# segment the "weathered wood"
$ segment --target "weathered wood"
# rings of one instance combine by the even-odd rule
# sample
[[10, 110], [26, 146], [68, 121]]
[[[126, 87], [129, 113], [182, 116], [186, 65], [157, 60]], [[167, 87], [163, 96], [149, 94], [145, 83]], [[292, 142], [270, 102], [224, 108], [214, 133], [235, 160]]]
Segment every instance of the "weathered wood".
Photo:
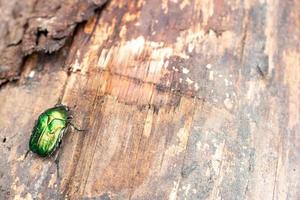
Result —
[[[300, 199], [300, 133], [299, 115], [300, 107], [300, 79], [298, 71], [300, 64], [300, 1], [209, 1], [203, 0], [185, 1], [152, 0], [126, 1], [113, 0], [85, 24], [79, 25], [73, 39], [61, 49], [51, 54], [32, 53], [22, 65], [21, 79], [16, 83], [7, 84], [0, 89], [0, 135], [2, 142], [0, 146], [0, 199], [202, 199]], [[74, 110], [74, 123], [89, 130], [85, 134], [70, 130], [64, 139], [62, 147], [53, 157], [43, 159], [31, 154], [25, 159], [31, 128], [39, 113], [61, 100]], [[53, 160], [59, 158], [58, 168]]]

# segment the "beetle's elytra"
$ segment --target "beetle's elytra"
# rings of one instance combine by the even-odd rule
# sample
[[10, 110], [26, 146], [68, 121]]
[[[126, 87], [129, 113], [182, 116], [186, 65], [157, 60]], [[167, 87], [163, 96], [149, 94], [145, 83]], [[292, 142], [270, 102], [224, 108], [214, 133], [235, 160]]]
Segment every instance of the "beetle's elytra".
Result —
[[41, 114], [38, 118], [32, 132], [29, 143], [29, 149], [33, 152], [43, 157], [45, 157], [52, 154], [59, 145], [65, 132], [70, 124], [69, 119], [70, 121], [70, 115], [68, 107], [63, 105], [58, 105], [48, 109]]

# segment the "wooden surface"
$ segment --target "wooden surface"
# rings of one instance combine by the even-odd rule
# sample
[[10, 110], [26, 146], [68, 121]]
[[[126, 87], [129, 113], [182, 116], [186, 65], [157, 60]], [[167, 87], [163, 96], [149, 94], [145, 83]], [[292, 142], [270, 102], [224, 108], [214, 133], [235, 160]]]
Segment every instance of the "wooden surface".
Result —
[[[183, 199], [300, 199], [300, 48], [300, 1], [294, 0], [285, 1], [271, 0], [250, 1], [170, 0], [112, 0], [103, 7], [104, 1], [55, 1], [51, 10], [47, 3], [41, 1], [34, 7], [35, 1], [25, 1], [1, 0], [0, 41], [0, 80], [0, 199], [134, 199], [138, 200]], [[35, 119], [40, 113], [60, 101], [73, 109], [75, 125], [89, 129], [84, 133], [70, 130], [64, 139], [61, 149], [51, 157], [42, 159], [32, 153], [25, 158], [28, 142]], [[57, 157], [59, 161], [58, 168], [53, 160]]]

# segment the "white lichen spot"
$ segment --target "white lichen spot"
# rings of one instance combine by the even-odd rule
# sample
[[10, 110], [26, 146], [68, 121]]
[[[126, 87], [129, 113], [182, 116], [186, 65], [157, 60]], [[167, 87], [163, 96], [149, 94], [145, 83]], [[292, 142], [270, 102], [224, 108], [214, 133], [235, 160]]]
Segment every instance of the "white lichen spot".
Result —
[[188, 74], [190, 70], [184, 67], [183, 66], [182, 71], [184, 74]]
[[211, 64], [207, 64], [206, 67], [207, 69], [211, 69], [212, 65]]
[[202, 146], [202, 144], [200, 140], [199, 142], [197, 142], [196, 146], [198, 151], [200, 151]]
[[137, 54], [143, 50], [145, 44], [145, 40], [143, 36], [139, 36], [139, 37], [128, 42], [125, 46], [126, 47], [128, 47], [124, 49], [130, 49], [132, 53], [133, 54]]
[[33, 70], [29, 73], [28, 77], [31, 78], [33, 78], [35, 74], [35, 71]]
[[188, 46], [188, 52], [191, 53], [192, 53], [192, 52], [194, 49], [194, 44], [193, 43], [189, 43]]
[[186, 78], [186, 82], [190, 85], [195, 82], [188, 77]]
[[229, 81], [225, 78], [224, 80], [225, 84], [225, 86], [228, 86], [229, 85]]
[[222, 78], [224, 76], [221, 74], [219, 74], [218, 77]]
[[175, 67], [172, 67], [172, 69], [176, 72], [177, 72], [179, 71], [180, 70]]

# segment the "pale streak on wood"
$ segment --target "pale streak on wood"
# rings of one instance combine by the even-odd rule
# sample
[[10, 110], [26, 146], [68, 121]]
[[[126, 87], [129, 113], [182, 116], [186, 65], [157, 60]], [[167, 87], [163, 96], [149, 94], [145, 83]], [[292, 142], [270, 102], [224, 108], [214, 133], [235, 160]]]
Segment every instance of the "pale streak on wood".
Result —
[[150, 136], [153, 123], [153, 119], [154, 109], [152, 106], [148, 111], [146, 119], [144, 125], [143, 135], [147, 138]]
[[222, 54], [227, 50], [225, 49], [234, 49], [238, 44], [234, 42], [237, 37], [236, 33], [235, 33], [231, 31], [226, 31], [220, 36], [218, 38], [215, 32], [210, 30], [207, 35], [203, 29], [203, 26], [199, 23], [200, 24], [195, 24], [188, 29], [181, 32], [175, 44], [174, 43], [174, 48], [176, 52], [182, 51], [183, 48], [188, 45], [188, 46], [191, 50], [195, 50], [198, 54], [199, 53], [213, 49], [217, 52], [217, 53]]
[[164, 14], [167, 14], [168, 12], [168, 6], [169, 0], [162, 0], [162, 3], [161, 7], [164, 12]]
[[[164, 47], [163, 43], [145, 41], [145, 37], [141, 36], [140, 37], [133, 39], [129, 41], [125, 41], [120, 44], [109, 49], [103, 49], [99, 58], [98, 63], [98, 67], [102, 69], [106, 69], [109, 64], [111, 72], [118, 73], [124, 75], [138, 78], [145, 81], [153, 82], [157, 82], [159, 78], [163, 76], [166, 72], [165, 60], [174, 54], [172, 47]], [[141, 65], [143, 65], [145, 69], [142, 73], [136, 74], [137, 70], [137, 67], [141, 68]], [[144, 61], [142, 63], [140, 59], [143, 54], [147, 54], [150, 56]], [[119, 56], [113, 56], [117, 54]], [[134, 65], [134, 68], [130, 67]]]
[[276, 51], [277, 47], [278, 49], [277, 40], [277, 36], [276, 38], [277, 32], [277, 23], [278, 19], [277, 17], [278, 9], [279, 5], [278, 0], [267, 0], [267, 10], [265, 34], [266, 36], [266, 45], [265, 52], [268, 56], [268, 66], [267, 77], [269, 77], [270, 79], [271, 74], [275, 67], [274, 58]]
[[291, 129], [299, 123], [300, 115], [299, 111], [300, 109], [300, 103], [299, 105], [300, 99], [299, 95], [300, 91], [299, 87], [300, 85], [300, 76], [299, 72], [300, 60], [300, 55], [299, 50], [290, 50], [283, 53], [283, 61], [285, 64], [285, 73], [284, 80], [288, 87], [290, 92], [289, 95], [289, 106], [288, 110], [289, 114], [289, 118], [288, 125], [290, 129]]
[[[97, 22], [94, 18], [97, 18], [95, 17], [85, 26], [84, 32], [88, 33], [94, 30], [96, 34], [92, 35], [91, 39], [90, 40], [91, 45], [89, 45], [87, 50], [85, 50], [84, 55], [82, 55], [83, 59], [81, 63], [78, 63], [78, 60], [81, 55], [80, 54], [80, 49], [78, 49], [76, 54], [75, 61], [73, 61], [70, 65], [72, 71], [79, 71], [84, 75], [86, 74], [90, 67], [92, 68], [96, 68], [96, 66], [100, 66], [100, 68], [105, 68], [104, 64], [109, 64], [105, 62], [107, 62], [110, 60], [102, 61], [99, 57], [98, 61], [96, 60], [98, 52], [99, 45], [103, 44], [112, 33], [114, 29], [116, 21], [114, 19], [112, 24], [109, 24], [100, 19], [97, 25], [96, 22]], [[95, 30], [94, 26], [96, 26]]]
[[247, 0], [243, 2], [244, 4], [244, 8], [247, 10], [251, 9], [254, 5], [258, 4], [260, 0]]
[[228, 153], [224, 150], [225, 146], [225, 141], [223, 141], [217, 148], [217, 150], [213, 156], [212, 162], [213, 168], [218, 176], [218, 178], [213, 188], [210, 196], [209, 199], [213, 200], [217, 199], [221, 199], [221, 192], [220, 190], [222, 181], [225, 176], [225, 170], [222, 170], [223, 165], [223, 159], [225, 159], [224, 154]]
[[204, 25], [207, 25], [208, 21], [209, 18], [213, 15], [214, 11], [214, 1], [208, 0], [197, 0], [199, 1], [194, 1], [194, 9], [196, 12], [196, 16], [200, 16], [201, 13], [203, 16], [203, 21]]
[[180, 8], [182, 11], [185, 7], [190, 5], [191, 4], [190, 0], [182, 0], [180, 3]]
[[169, 200], [176, 200], [177, 198], [177, 194], [180, 182], [181, 181], [174, 181], [174, 185], [171, 192], [170, 192], [169, 196]]
[[[291, 178], [291, 172], [295, 171], [298, 166], [300, 166], [300, 159], [293, 159], [293, 157], [297, 158], [298, 152], [300, 145], [300, 137], [299, 128], [300, 116], [299, 112], [300, 108], [300, 96], [299, 98], [300, 90], [299, 88], [300, 84], [300, 76], [299, 72], [300, 60], [300, 52], [296, 50], [291, 49], [283, 52], [283, 60], [285, 71], [284, 81], [289, 89], [289, 105], [287, 109], [289, 118], [288, 119], [288, 135], [283, 135], [284, 139], [279, 143], [279, 154], [278, 167], [276, 177], [275, 197], [273, 198], [280, 199], [285, 199], [289, 196], [297, 196], [297, 190], [300, 186], [300, 176], [298, 172], [292, 177], [294, 181], [292, 183], [289, 179]], [[291, 135], [295, 132], [293, 136]]]

